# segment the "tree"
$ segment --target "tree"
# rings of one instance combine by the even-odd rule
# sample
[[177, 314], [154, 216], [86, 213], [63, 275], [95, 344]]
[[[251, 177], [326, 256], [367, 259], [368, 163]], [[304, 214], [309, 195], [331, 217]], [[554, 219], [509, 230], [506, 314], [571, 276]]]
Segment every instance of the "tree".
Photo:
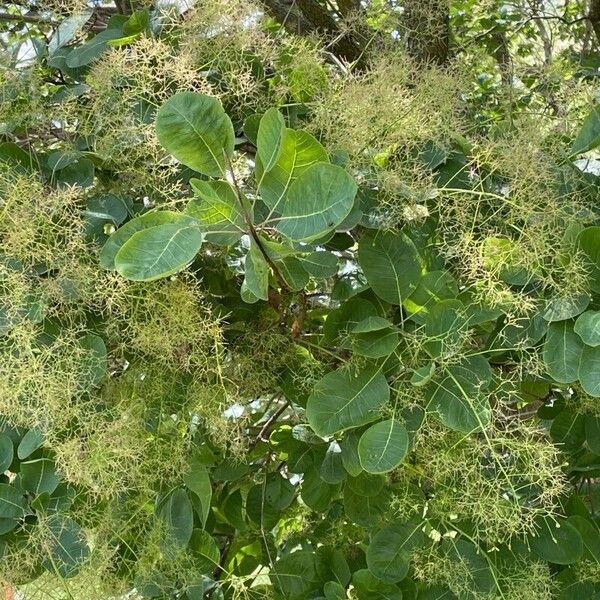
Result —
[[542, 599], [592, 598], [600, 592], [599, 482], [600, 472], [600, 223], [597, 198], [600, 122], [596, 96], [599, 59], [595, 2], [360, 1], [210, 0], [199, 2], [17, 1], [0, 10], [3, 55], [0, 85], [0, 575], [6, 597], [39, 598], [290, 599], [459, 598]]

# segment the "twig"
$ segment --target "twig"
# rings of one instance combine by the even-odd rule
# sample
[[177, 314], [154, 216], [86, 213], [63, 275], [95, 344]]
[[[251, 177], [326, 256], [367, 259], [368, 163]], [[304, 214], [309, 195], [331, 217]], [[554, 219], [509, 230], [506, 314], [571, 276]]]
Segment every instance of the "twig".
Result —
[[0, 12], [0, 21], [14, 21], [31, 23], [42, 24], [47, 24], [55, 26], [58, 25], [58, 22], [50, 18], [37, 15], [25, 15], [8, 13], [4, 12]]
[[288, 288], [276, 265], [266, 251], [255, 228], [251, 218], [242, 199], [242, 193], [237, 181], [230, 158], [224, 153], [225, 158], [228, 164], [228, 168], [231, 175], [232, 181], [238, 201], [242, 209], [245, 221], [251, 235], [256, 244], [267, 263], [273, 272], [281, 289], [287, 290]]
[[265, 436], [273, 425], [277, 420], [289, 406], [289, 401], [286, 400], [284, 404], [277, 409], [268, 419], [261, 428], [256, 437], [250, 445], [248, 450], [251, 450], [261, 441], [267, 442]]

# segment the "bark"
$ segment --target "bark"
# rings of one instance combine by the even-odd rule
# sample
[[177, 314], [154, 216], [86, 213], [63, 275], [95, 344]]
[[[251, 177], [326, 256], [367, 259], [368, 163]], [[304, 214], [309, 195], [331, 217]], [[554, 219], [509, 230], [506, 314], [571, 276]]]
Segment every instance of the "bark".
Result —
[[595, 35], [597, 43], [600, 44], [600, 0], [590, 0], [588, 18], [590, 22]]
[[409, 0], [406, 7], [404, 21], [404, 26], [406, 34], [406, 45], [408, 53], [419, 63], [443, 65], [448, 59], [450, 46], [449, 4], [448, 0]]
[[333, 40], [330, 47], [331, 51], [337, 56], [351, 63], [359, 64], [364, 61], [364, 50], [362, 42], [349, 33], [341, 31], [336, 20], [326, 7], [317, 0], [261, 0], [265, 10], [286, 28], [290, 32], [303, 34], [320, 33], [325, 33]]

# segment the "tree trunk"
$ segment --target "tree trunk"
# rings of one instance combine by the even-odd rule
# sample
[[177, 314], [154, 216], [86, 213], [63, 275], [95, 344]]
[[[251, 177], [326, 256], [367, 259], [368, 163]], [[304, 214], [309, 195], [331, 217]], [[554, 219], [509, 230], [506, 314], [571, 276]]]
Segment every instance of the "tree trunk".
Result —
[[448, 60], [450, 41], [449, 12], [449, 0], [409, 0], [405, 9], [404, 24], [407, 52], [418, 62], [424, 64], [433, 64], [442, 65]]

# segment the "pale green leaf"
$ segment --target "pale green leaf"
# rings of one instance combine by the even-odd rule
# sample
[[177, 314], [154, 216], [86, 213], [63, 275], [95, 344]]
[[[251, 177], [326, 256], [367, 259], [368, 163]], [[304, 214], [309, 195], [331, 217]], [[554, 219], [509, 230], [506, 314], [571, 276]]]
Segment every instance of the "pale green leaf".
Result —
[[593, 347], [600, 346], [600, 311], [586, 311], [578, 317], [575, 323], [574, 328], [575, 333], [577, 333], [585, 344]]
[[275, 108], [271, 108], [264, 113], [260, 121], [257, 136], [257, 154], [265, 173], [271, 170], [277, 162], [282, 152], [285, 133], [285, 122], [280, 112]]
[[204, 233], [206, 241], [222, 245], [232, 245], [239, 241], [246, 228], [245, 217], [235, 191], [227, 181], [204, 181], [192, 178], [190, 183], [195, 192], [197, 197], [191, 200], [186, 207], [185, 212], [199, 222]]
[[269, 171], [265, 172], [260, 160], [256, 163], [256, 178], [260, 195], [267, 207], [274, 212], [281, 211], [280, 204], [286, 196], [290, 186], [294, 180], [311, 166], [320, 162], [328, 163], [329, 159], [327, 153], [321, 144], [312, 136], [306, 132], [286, 128], [280, 155], [276, 163]]
[[219, 100], [213, 97], [194, 92], [179, 92], [167, 100], [158, 111], [156, 121], [156, 134], [161, 145], [181, 163], [198, 172], [208, 176], [219, 177], [223, 176], [228, 166], [228, 161], [233, 154], [235, 138], [232, 122], [225, 112]]
[[357, 190], [357, 185], [349, 174], [340, 167], [324, 163], [314, 165], [307, 169], [290, 185], [286, 200], [281, 206], [281, 217], [275, 221], [277, 230], [290, 239], [297, 241], [308, 241], [313, 240], [334, 229], [340, 224], [352, 208]]

